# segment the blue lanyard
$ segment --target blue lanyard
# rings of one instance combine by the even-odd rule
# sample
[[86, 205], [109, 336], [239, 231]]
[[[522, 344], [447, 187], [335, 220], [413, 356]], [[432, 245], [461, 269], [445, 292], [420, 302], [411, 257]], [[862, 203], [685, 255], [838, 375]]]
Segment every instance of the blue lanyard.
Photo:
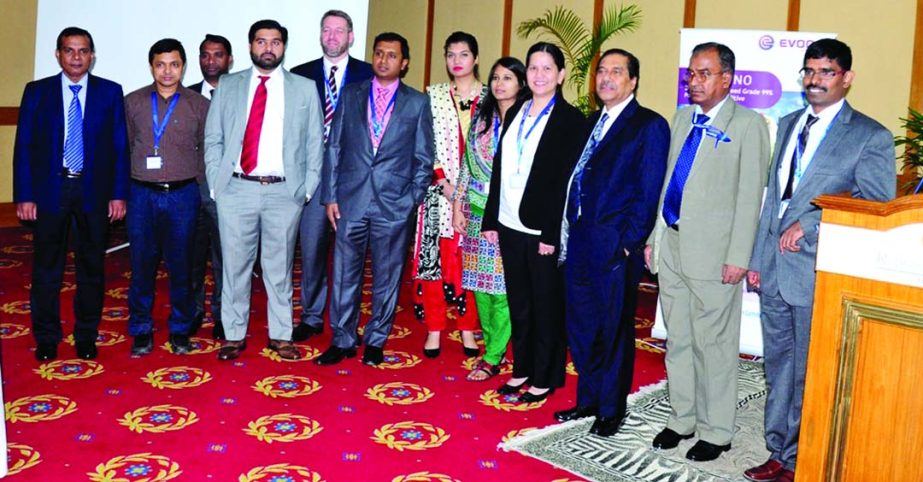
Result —
[[526, 105], [522, 114], [517, 136], [517, 146], [518, 152], [517, 169], [517, 173], [519, 173], [519, 164], [521, 164], [521, 160], [525, 145], [525, 143], [537, 125], [545, 115], [549, 113], [556, 101], [556, 94], [539, 114], [531, 126], [526, 132], [523, 138], [523, 131], [526, 119], [535, 99], [530, 99]]
[[495, 156], [499, 146], [500, 129], [501, 125], [499, 115], [493, 117], [493, 127], [492, 150], [492, 155]]
[[[796, 161], [796, 165], [795, 180], [799, 181], [803, 175], [804, 171], [801, 164], [803, 153], [800, 148], [800, 143], [797, 138], [800, 137], [800, 130], [798, 135], [796, 133], [795, 151], [794, 153]], [[819, 148], [830, 129], [833, 125], [842, 109], [840, 109], [828, 125], [817, 143], [817, 148]]]
[[392, 109], [396, 99], [397, 91], [395, 91], [381, 116], [381, 119], [378, 119], [373, 94], [373, 89], [370, 85], [369, 94], [369, 100], [371, 111], [373, 136], [374, 135], [376, 139], [380, 139], [382, 134], [384, 118], [390, 109]]
[[[339, 95], [339, 89], [334, 95], [331, 91], [329, 81], [329, 77], [327, 77], [324, 82], [325, 88], [325, 92], [328, 99], [330, 99], [331, 107], [333, 112], [335, 112], [338, 103]], [[347, 68], [348, 67], [344, 66], [343, 71], [343, 75], [341, 84], [345, 84]]]
[[169, 123], [169, 119], [174, 111], [180, 96], [179, 92], [175, 93], [164, 116], [162, 123], [159, 120], [159, 113], [157, 96], [157, 92], [151, 92], [152, 118], [154, 149], [154, 155], [157, 155], [159, 150], [160, 141]]

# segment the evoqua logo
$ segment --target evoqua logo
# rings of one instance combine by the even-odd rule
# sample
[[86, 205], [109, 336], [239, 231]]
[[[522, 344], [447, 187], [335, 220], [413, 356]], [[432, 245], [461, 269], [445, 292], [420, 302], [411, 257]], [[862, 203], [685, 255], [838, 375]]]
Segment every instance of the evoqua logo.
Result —
[[764, 35], [759, 38], [758, 44], [760, 48], [764, 50], [770, 50], [774, 45], [774, 38], [769, 35]]

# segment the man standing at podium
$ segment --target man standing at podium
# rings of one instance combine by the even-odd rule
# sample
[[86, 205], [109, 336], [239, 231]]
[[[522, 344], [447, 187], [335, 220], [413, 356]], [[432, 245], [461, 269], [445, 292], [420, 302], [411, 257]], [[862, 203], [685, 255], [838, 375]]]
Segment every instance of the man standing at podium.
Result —
[[808, 107], [785, 116], [780, 121], [769, 182], [748, 274], [749, 284], [761, 290], [760, 303], [767, 385], [769, 390], [765, 411], [765, 436], [770, 460], [743, 473], [751, 481], [790, 481], [794, 479], [811, 324], [815, 281], [815, 261], [821, 210], [811, 202], [820, 195], [848, 192], [855, 198], [884, 201], [894, 198], [896, 181], [895, 156], [891, 133], [879, 123], [852, 108], [844, 98], [854, 78], [850, 48], [838, 39], [821, 39], [807, 48], [800, 72]]

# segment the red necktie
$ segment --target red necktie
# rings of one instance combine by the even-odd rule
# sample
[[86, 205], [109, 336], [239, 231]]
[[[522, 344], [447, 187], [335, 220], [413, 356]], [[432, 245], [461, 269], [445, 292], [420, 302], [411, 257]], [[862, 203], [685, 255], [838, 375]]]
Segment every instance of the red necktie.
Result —
[[267, 76], [259, 76], [260, 82], [256, 89], [251, 107], [244, 137], [240, 161], [242, 171], [246, 174], [251, 173], [257, 166], [257, 160], [260, 137], [265, 111], [267, 99], [267, 90], [265, 84], [269, 77]]

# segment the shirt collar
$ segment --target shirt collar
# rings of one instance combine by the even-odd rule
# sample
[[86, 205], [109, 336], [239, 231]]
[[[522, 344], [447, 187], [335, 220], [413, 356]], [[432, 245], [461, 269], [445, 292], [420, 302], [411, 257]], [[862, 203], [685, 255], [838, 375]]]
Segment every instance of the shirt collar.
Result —
[[349, 60], [349, 56], [347, 55], [342, 58], [339, 62], [334, 63], [330, 61], [327, 57], [323, 57], [323, 67], [325, 76], [329, 76], [329, 74], [331, 67], [336, 66], [337, 68], [337, 73], [343, 73]]
[[815, 114], [813, 108], [809, 105], [805, 110], [802, 116], [802, 119], [806, 119], [808, 114], [818, 117], [818, 122], [825, 123], [829, 123], [841, 110], [845, 102], [845, 98], [841, 98], [839, 101], [825, 108], [820, 112]]
[[708, 112], [704, 112], [702, 108], [697, 103], [695, 106], [695, 113], [700, 114], [704, 114], [708, 116], [709, 120], [704, 124], [708, 125], [712, 123], [714, 119], [720, 111], [728, 99], [730, 95], [727, 95], [717, 104]]
[[603, 108], [603, 112], [609, 116], [607, 117], [611, 120], [615, 119], [623, 112], [625, 108], [634, 98], [634, 94], [630, 94], [628, 98], [619, 103], [615, 105], [610, 109]]
[[282, 69], [280, 65], [268, 74], [264, 74], [259, 71], [256, 67], [251, 67], [251, 81], [259, 82], [259, 77], [268, 75], [269, 79], [266, 82], [271, 82], [281, 77], [282, 73]]
[[85, 90], [87, 86], [89, 73], [85, 74], [79, 81], [75, 83], [70, 80], [62, 71], [61, 74], [62, 84], [64, 87], [68, 87], [72, 85], [78, 85], [82, 86], [82, 90]]
[[382, 86], [378, 81], [377, 77], [373, 77], [371, 83], [372, 91], [373, 95], [377, 95], [378, 89], [382, 88], [386, 89], [389, 96], [394, 94], [397, 90], [401, 82], [400, 79], [387, 86]]

